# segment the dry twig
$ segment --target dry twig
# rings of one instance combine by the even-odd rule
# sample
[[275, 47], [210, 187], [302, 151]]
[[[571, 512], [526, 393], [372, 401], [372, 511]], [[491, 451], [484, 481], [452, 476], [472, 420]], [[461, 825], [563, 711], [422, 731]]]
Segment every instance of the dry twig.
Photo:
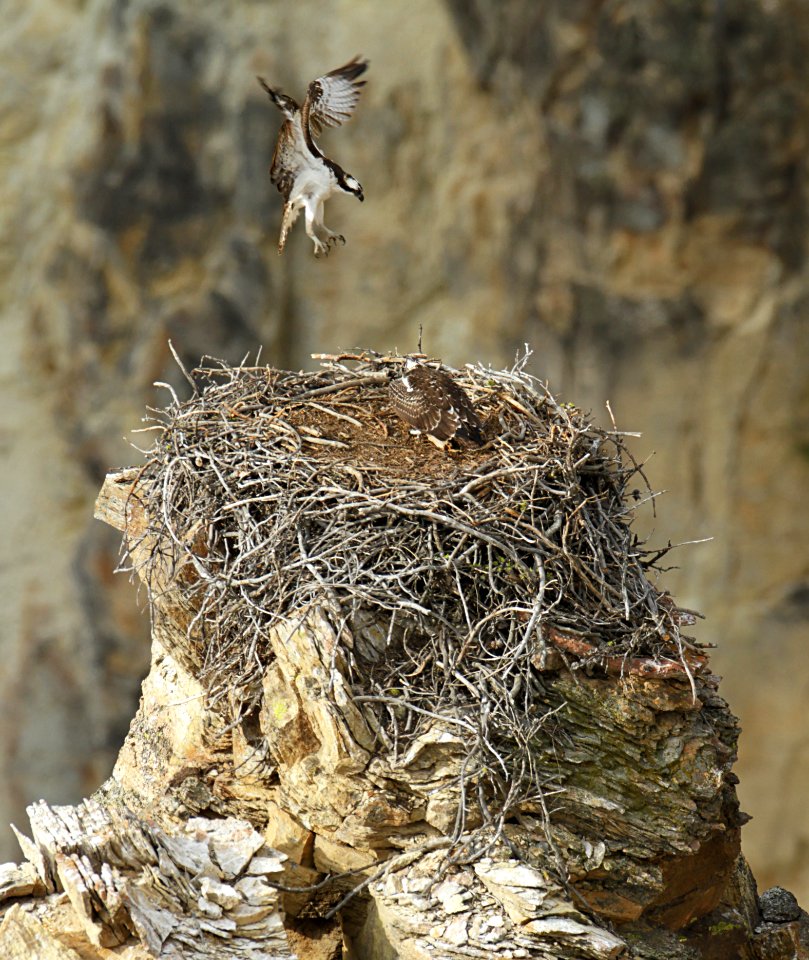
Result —
[[535, 766], [536, 744], [550, 718], [539, 707], [545, 649], [560, 637], [575, 637], [559, 647], [565, 662], [578, 669], [605, 670], [608, 664], [679, 660], [690, 679], [694, 668], [686, 659], [695, 646], [679, 630], [689, 619], [646, 578], [666, 551], [649, 552], [631, 529], [626, 495], [630, 481], [644, 473], [625, 448], [622, 432], [598, 429], [577, 408], [559, 402], [519, 364], [503, 372], [474, 367], [455, 374], [486, 421], [490, 441], [483, 449], [450, 454], [411, 437], [387, 408], [386, 380], [403, 359], [366, 353], [327, 356], [321, 372], [295, 373], [263, 368], [210, 367], [195, 371], [196, 394], [152, 414], [161, 431], [137, 491], [150, 517], [154, 565], [169, 556], [186, 602], [193, 613], [183, 654], [230, 721], [256, 704], [269, 654], [267, 629], [317, 603], [340, 625], [354, 698], [377, 712], [384, 747], [398, 757], [430, 723], [446, 722], [467, 746], [456, 835], [464, 833], [466, 796], [476, 796], [486, 825], [498, 836], [506, 816], [526, 800], [544, 801], [542, 777]]

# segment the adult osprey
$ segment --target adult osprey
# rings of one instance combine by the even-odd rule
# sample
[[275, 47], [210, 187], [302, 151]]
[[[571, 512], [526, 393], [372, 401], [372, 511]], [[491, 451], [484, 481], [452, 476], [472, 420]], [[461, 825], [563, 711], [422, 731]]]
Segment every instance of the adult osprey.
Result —
[[259, 76], [258, 81], [286, 118], [279, 133], [270, 168], [271, 180], [285, 199], [285, 205], [278, 248], [282, 252], [289, 232], [301, 209], [305, 210], [306, 231], [314, 243], [315, 255], [327, 254], [335, 242], [345, 243], [344, 237], [329, 230], [323, 222], [323, 205], [335, 190], [341, 190], [364, 200], [363, 189], [358, 181], [320, 151], [315, 141], [324, 126], [338, 126], [350, 117], [358, 101], [364, 81], [356, 79], [367, 70], [368, 61], [355, 56], [350, 62], [311, 82], [302, 106], [278, 89], [273, 89]]
[[441, 445], [454, 439], [466, 445], [482, 445], [484, 441], [482, 424], [469, 398], [462, 388], [443, 371], [409, 358], [405, 363], [405, 374], [400, 379], [392, 381], [389, 386], [392, 406], [395, 412], [418, 432], [426, 434]]

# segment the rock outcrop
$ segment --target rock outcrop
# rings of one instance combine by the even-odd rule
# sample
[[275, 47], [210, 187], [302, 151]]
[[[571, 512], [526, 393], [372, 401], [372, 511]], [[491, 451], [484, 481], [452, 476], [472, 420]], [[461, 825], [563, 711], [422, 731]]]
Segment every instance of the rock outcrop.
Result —
[[732, 770], [739, 731], [700, 644], [684, 632], [696, 618], [648, 580], [661, 558], [634, 535], [626, 496], [640, 469], [617, 432], [598, 429], [522, 371], [456, 370], [484, 422], [486, 445], [452, 452], [410, 437], [386, 404], [387, 383], [403, 359], [354, 354], [350, 370], [340, 357], [313, 374], [223, 366], [195, 373], [193, 398], [153, 413], [157, 436], [145, 466], [107, 476], [97, 514], [125, 534], [129, 567], [140, 576], [152, 613], [152, 661], [138, 712], [109, 781], [78, 806], [29, 806], [30, 834], [16, 833], [27, 862], [0, 867], [0, 952], [14, 960], [101, 960], [120, 947], [130, 957], [392, 960], [487, 957], [588, 960], [786, 960], [809, 957], [809, 919], [789, 892], [775, 888], [760, 899], [739, 843], [742, 823]]
[[[806, 166], [809, 25], [800, 4], [695, 0], [666, 9], [626, 1], [600, 4], [414, 0], [407, 9], [304, 3], [282, 8], [226, 3], [204, 8], [191, 2], [9, 3], [0, 40], [0, 293], [5, 364], [1, 390], [7, 461], [0, 498], [13, 505], [2, 542], [5, 671], [0, 681], [0, 823], [19, 818], [31, 798], [77, 799], [99, 784], [115, 759], [147, 664], [146, 630], [123, 579], [111, 580], [117, 542], [87, 517], [107, 464], [129, 459], [119, 441], [151, 399], [152, 381], [173, 378], [167, 336], [193, 365], [205, 353], [236, 362], [263, 344], [263, 358], [295, 367], [315, 348], [414, 346], [422, 322], [427, 349], [451, 362], [507, 362], [526, 339], [537, 349], [534, 369], [558, 391], [599, 412], [608, 397], [620, 420], [654, 440], [650, 479], [672, 491], [656, 530], [661, 540], [714, 537], [667, 577], [670, 589], [708, 615], [704, 637], [722, 642], [714, 661], [746, 732], [739, 764], [744, 805], [754, 816], [746, 848], [759, 876], [807, 892], [803, 694], [798, 684], [807, 618], [807, 369]], [[358, 115], [335, 142], [337, 158], [361, 178], [368, 202], [329, 201], [348, 246], [320, 264], [296, 235], [282, 259], [275, 254], [281, 204], [266, 174], [277, 122], [254, 78], [259, 72], [298, 94], [305, 80], [361, 51], [372, 63]]]

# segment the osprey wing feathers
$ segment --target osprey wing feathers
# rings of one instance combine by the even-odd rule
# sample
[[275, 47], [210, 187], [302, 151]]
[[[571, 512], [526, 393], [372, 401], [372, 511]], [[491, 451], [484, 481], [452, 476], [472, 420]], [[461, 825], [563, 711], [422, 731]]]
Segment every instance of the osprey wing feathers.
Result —
[[296, 135], [294, 121], [288, 120], [281, 127], [273, 154], [270, 170], [270, 178], [272, 183], [276, 185], [284, 200], [288, 201], [296, 178], [304, 165], [304, 147], [300, 136]]
[[482, 445], [484, 441], [482, 425], [469, 398], [460, 386], [442, 371], [419, 365], [407, 372], [401, 379], [393, 381], [389, 387], [394, 409], [404, 420], [417, 430], [443, 442], [454, 439], [475, 445]]
[[356, 79], [367, 69], [369, 61], [356, 56], [353, 60], [310, 83], [302, 109], [302, 120], [304, 131], [310, 131], [315, 136], [319, 135], [323, 126], [338, 126], [350, 118], [358, 102], [363, 87], [367, 81]]
[[443, 409], [430, 401], [423, 391], [419, 390], [408, 389], [410, 376], [401, 380], [393, 381], [390, 385], [390, 391], [395, 411], [407, 422], [413, 427], [422, 433], [434, 435], [439, 439], [447, 439], [455, 433], [452, 422], [441, 424], [445, 414]]

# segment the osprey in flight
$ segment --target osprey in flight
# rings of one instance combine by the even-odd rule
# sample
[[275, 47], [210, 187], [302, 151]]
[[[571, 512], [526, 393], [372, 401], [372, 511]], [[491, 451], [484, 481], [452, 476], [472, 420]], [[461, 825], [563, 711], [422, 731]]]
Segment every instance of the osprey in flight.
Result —
[[482, 424], [469, 398], [462, 388], [442, 370], [422, 364], [412, 358], [405, 361], [405, 375], [389, 384], [392, 406], [395, 412], [418, 432], [425, 434], [442, 445], [454, 439], [466, 445], [482, 445], [484, 441]]
[[289, 232], [301, 209], [305, 210], [306, 233], [314, 241], [315, 255], [327, 254], [335, 242], [345, 243], [344, 237], [329, 230], [323, 222], [324, 202], [337, 190], [352, 194], [361, 201], [365, 198], [360, 183], [320, 151], [315, 141], [324, 126], [338, 126], [349, 119], [358, 101], [364, 81], [356, 79], [367, 70], [368, 61], [356, 56], [352, 61], [311, 82], [302, 106], [278, 89], [273, 89], [261, 77], [256, 78], [285, 117], [274, 151], [270, 172], [271, 180], [285, 199], [285, 204], [278, 249], [282, 252]]

